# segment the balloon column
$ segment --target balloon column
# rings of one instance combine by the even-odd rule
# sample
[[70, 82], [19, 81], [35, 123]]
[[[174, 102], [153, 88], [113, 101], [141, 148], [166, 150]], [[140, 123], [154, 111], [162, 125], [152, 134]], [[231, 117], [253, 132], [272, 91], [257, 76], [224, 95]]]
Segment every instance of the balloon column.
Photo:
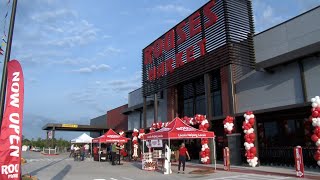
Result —
[[140, 129], [139, 132], [138, 138], [141, 139], [145, 133], [144, 134], [144, 129]]
[[157, 130], [167, 126], [169, 123], [170, 122], [164, 122], [166, 123], [160, 122], [156, 123], [153, 123], [151, 127], [150, 128], [150, 132], [155, 132]]
[[257, 165], [258, 159], [256, 156], [256, 147], [254, 147], [254, 143], [256, 136], [255, 138], [254, 130], [255, 118], [254, 114], [250, 111], [249, 111], [244, 114], [244, 116], [245, 120], [242, 127], [244, 131], [245, 135], [245, 141], [244, 145], [246, 150], [246, 154], [245, 155], [247, 158], [247, 162], [248, 162], [250, 166], [254, 167]]
[[[183, 119], [183, 121], [187, 124], [194, 125], [199, 124], [199, 130], [202, 130], [207, 131], [209, 127], [209, 123], [205, 115], [201, 115], [197, 114], [194, 118], [186, 117], [186, 115]], [[202, 138], [201, 141], [202, 146], [200, 154], [201, 158], [201, 162], [205, 164], [209, 164], [210, 162], [210, 149], [208, 145], [208, 139], [206, 138]]]
[[[127, 156], [127, 153], [124, 147], [125, 147], [124, 144], [125, 143], [119, 143], [120, 148], [120, 152], [121, 156], [125, 156], [123, 157]], [[122, 131], [119, 131], [119, 135], [123, 137], [125, 137], [125, 135], [124, 131], [120, 130]]]
[[320, 98], [319, 96], [315, 96], [317, 97], [311, 99], [312, 105], [312, 124], [314, 127], [313, 135], [311, 137], [312, 141], [314, 141], [317, 147], [317, 150], [315, 154], [314, 153], [314, 158], [317, 162], [317, 163], [320, 167]]
[[233, 130], [234, 124], [234, 118], [230, 116], [227, 116], [225, 120], [223, 121], [224, 127], [226, 133], [231, 134]]
[[138, 136], [137, 138], [139, 131], [136, 129], [134, 129], [132, 135], [133, 152], [132, 158], [133, 157], [136, 161], [138, 157]]

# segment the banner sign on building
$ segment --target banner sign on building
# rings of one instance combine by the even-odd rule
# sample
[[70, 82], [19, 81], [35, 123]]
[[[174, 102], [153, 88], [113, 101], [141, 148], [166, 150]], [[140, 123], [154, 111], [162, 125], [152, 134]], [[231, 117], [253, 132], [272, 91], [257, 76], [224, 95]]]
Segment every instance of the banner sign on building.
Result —
[[296, 174], [297, 177], [302, 178], [304, 177], [304, 164], [303, 160], [302, 147], [300, 146], [298, 146], [294, 148], [294, 156], [295, 160]]
[[228, 146], [227, 148], [226, 146], [223, 150], [224, 164], [224, 170], [229, 171], [230, 171], [230, 154]]
[[20, 63], [16, 60], [10, 60], [7, 67], [8, 68], [7, 85], [5, 107], [1, 129], [0, 142], [1, 146], [0, 147], [0, 180], [20, 180], [21, 171], [21, 167], [22, 127], [23, 114], [24, 94], [24, 79], [22, 69]]
[[157, 39], [142, 50], [143, 95], [150, 95], [160, 90], [177, 84], [200, 75], [231, 63], [238, 64], [250, 67], [254, 67], [253, 38], [253, 33], [254, 35], [251, 1], [247, 0], [211, 0], [189, 16]]
[[47, 131], [48, 135], [48, 139], [52, 139], [52, 135], [53, 131]]
[[76, 124], [62, 124], [62, 127], [71, 128], [78, 128], [78, 125]]

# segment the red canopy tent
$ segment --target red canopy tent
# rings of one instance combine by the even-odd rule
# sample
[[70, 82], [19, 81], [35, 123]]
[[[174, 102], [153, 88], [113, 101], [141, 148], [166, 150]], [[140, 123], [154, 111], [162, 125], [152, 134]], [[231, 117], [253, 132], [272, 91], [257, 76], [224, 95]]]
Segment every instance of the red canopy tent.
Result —
[[[113, 143], [117, 142], [120, 143], [124, 143], [128, 142], [129, 138], [124, 137], [118, 134], [111, 129], [109, 129], [105, 134], [97, 138], [92, 139], [92, 143], [99, 143], [99, 149], [101, 149], [101, 143]], [[99, 154], [99, 162], [100, 160], [100, 152]]]
[[175, 118], [174, 120], [170, 122], [167, 126], [155, 132], [149, 133], [144, 135], [143, 138], [144, 140], [163, 139], [186, 139], [205, 138], [213, 138], [215, 137], [214, 132], [207, 131], [203, 131], [190, 126], [186, 124], [179, 118]]
[[97, 138], [92, 139], [92, 142], [95, 143], [112, 143], [116, 142], [125, 143], [130, 139], [125, 137], [124, 137], [118, 134], [111, 129], [109, 129], [105, 134]]
[[174, 120], [170, 122], [167, 126], [160, 129], [158, 131], [146, 134], [143, 137], [143, 144], [145, 140], [164, 139], [168, 139], [169, 141], [168, 145], [170, 146], [170, 139], [186, 139], [207, 138], [212, 138], [213, 140], [214, 156], [215, 168], [216, 166], [216, 150], [215, 139], [214, 141], [215, 136], [214, 132], [200, 130], [188, 125], [179, 118], [175, 118]]

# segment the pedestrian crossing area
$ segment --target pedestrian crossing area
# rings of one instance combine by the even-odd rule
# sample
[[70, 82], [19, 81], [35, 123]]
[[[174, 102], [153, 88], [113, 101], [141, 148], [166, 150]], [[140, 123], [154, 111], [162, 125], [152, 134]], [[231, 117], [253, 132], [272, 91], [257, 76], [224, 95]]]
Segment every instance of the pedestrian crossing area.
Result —
[[55, 161], [70, 160], [75, 160], [71, 158], [37, 158], [35, 159], [26, 159], [27, 163], [36, 162], [51, 162]]
[[[29, 159], [26, 159], [27, 163], [38, 162], [48, 162], [63, 161], [74, 161], [74, 158], [38, 158], [32, 159], [33, 158]], [[92, 159], [88, 158], [86, 158], [85, 161], [92, 161]]]
[[92, 179], [95, 180], [134, 180], [134, 179], [126, 177], [114, 178], [110, 177], [112, 178], [109, 178], [105, 179], [107, 178], [101, 179]]
[[214, 178], [206, 179], [209, 180], [277, 180], [288, 179], [289, 177], [278, 176], [264, 175], [250, 174], [246, 174], [244, 175], [240, 175], [224, 177]]

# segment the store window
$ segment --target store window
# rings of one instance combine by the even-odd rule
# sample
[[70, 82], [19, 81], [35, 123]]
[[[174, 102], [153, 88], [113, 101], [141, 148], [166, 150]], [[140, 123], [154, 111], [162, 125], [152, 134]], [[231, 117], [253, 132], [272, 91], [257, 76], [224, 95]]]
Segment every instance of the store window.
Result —
[[206, 108], [205, 95], [201, 95], [203, 96], [197, 96], [196, 99], [196, 114], [206, 114]]
[[268, 146], [273, 146], [278, 144], [278, 141], [279, 137], [278, 137], [280, 134], [278, 126], [278, 123], [275, 121], [271, 122], [265, 122], [264, 125], [264, 129], [266, 141]]
[[184, 116], [192, 117], [194, 113], [193, 106], [193, 99], [186, 99], [188, 100], [184, 100]]
[[221, 89], [221, 80], [220, 73], [219, 71], [215, 71], [212, 73], [211, 84], [211, 92], [212, 104], [212, 108], [213, 116], [221, 116], [222, 114], [222, 106]]

